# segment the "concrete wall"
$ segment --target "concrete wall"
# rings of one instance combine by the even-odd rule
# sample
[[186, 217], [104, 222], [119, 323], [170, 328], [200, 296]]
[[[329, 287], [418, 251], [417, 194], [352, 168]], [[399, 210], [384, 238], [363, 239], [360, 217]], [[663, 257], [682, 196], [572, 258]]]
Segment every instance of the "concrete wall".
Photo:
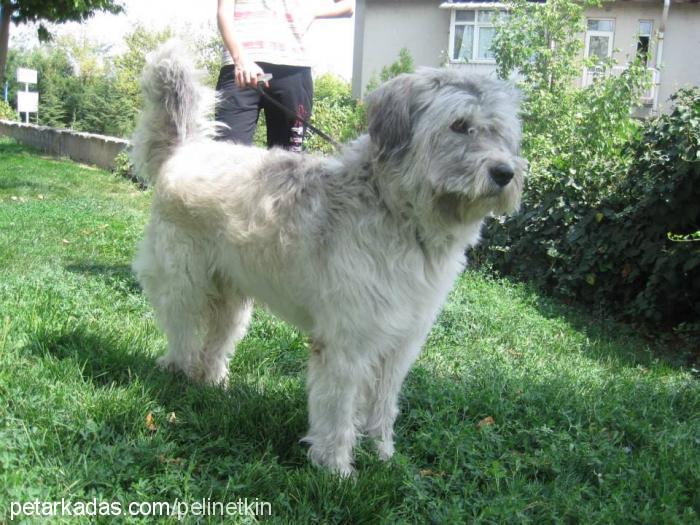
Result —
[[666, 27], [664, 48], [661, 63], [661, 81], [659, 99], [661, 109], [668, 105], [668, 98], [681, 87], [690, 86], [700, 86], [700, 4], [679, 4], [672, 2]]
[[356, 18], [353, 81], [353, 94], [359, 97], [374, 74], [378, 77], [383, 67], [390, 65], [398, 59], [400, 50], [404, 47], [408, 49], [416, 65], [438, 67], [446, 61], [450, 24], [450, 10], [439, 9], [442, 0], [357, 0], [355, 14]]
[[107, 170], [114, 168], [114, 157], [128, 146], [129, 142], [118, 138], [33, 125], [10, 121], [0, 120], [0, 135], [11, 137], [21, 143], [38, 149], [55, 156], [66, 157], [78, 162], [94, 165]]

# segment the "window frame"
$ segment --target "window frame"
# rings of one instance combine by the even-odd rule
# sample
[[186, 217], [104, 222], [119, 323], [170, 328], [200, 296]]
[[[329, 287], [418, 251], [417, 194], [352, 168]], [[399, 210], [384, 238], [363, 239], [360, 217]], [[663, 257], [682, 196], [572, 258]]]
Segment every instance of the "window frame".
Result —
[[[637, 42], [637, 46], [636, 55], [638, 56], [640, 53], [640, 38], [644, 37], [648, 38], [647, 47], [645, 55], [645, 67], [650, 67], [650, 63], [653, 57], [651, 56], [653, 39], [654, 39], [654, 19], [638, 19], [638, 30], [636, 34]], [[641, 33], [641, 27], [643, 23], [649, 24], [650, 29], [648, 33]]]
[[[605, 36], [609, 37], [608, 48], [608, 52], [606, 58], [611, 59], [614, 51], [614, 43], [616, 24], [616, 18], [611, 18], [587, 17], [586, 20], [586, 31], [584, 39], [584, 58], [590, 58], [590, 38], [594, 36]], [[607, 21], [612, 22], [612, 31], [592, 30], [588, 28], [588, 21]]]
[[[496, 65], [495, 58], [486, 59], [474, 58], [478, 57], [480, 28], [495, 28], [493, 21], [487, 22], [478, 22], [479, 12], [492, 12], [495, 14], [505, 9], [495, 6], [491, 7], [474, 7], [457, 9], [451, 8], [450, 24], [449, 45], [448, 52], [450, 64], [477, 64]], [[474, 28], [472, 39], [472, 57], [468, 58], [454, 58], [455, 54], [455, 43], [456, 29], [458, 25], [461, 26], [470, 26]], [[474, 20], [471, 22], [460, 22], [456, 20], [456, 13], [459, 11], [469, 11], [474, 13]]]

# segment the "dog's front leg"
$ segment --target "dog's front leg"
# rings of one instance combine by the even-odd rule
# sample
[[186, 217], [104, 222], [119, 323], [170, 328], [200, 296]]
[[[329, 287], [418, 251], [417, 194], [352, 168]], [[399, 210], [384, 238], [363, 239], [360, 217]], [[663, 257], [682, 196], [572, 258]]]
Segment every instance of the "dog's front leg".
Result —
[[377, 372], [376, 379], [369, 384], [368, 402], [365, 429], [367, 435], [375, 439], [379, 458], [385, 461], [392, 457], [394, 453], [394, 446], [393, 427], [399, 412], [398, 401], [401, 388], [404, 380], [420, 351], [424, 338], [420, 338], [388, 352], [381, 358]]
[[352, 452], [357, 436], [354, 419], [356, 407], [358, 390], [363, 372], [355, 356], [337, 347], [327, 346], [315, 341], [312, 347], [307, 378], [310, 428], [308, 434], [301, 440], [310, 444], [309, 456], [313, 463], [326, 467], [344, 477], [349, 476], [353, 470], [353, 457]]

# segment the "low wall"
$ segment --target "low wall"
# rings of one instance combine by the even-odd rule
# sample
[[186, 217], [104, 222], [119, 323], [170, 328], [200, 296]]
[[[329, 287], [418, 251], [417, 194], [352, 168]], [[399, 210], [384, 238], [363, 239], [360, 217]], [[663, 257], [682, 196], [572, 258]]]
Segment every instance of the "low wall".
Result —
[[93, 165], [109, 170], [113, 168], [116, 155], [125, 149], [130, 144], [127, 140], [106, 136], [47, 127], [4, 120], [0, 120], [0, 135], [11, 137], [21, 143], [38, 149], [52, 155], [69, 158], [74, 161]]

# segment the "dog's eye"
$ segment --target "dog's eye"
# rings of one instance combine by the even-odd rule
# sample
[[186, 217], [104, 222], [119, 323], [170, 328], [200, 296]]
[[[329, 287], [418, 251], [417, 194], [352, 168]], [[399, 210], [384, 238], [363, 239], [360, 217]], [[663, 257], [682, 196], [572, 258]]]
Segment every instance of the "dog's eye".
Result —
[[470, 127], [470, 123], [466, 120], [460, 119], [451, 124], [450, 128], [453, 132], [462, 134], [475, 135], [476, 133], [476, 128]]

